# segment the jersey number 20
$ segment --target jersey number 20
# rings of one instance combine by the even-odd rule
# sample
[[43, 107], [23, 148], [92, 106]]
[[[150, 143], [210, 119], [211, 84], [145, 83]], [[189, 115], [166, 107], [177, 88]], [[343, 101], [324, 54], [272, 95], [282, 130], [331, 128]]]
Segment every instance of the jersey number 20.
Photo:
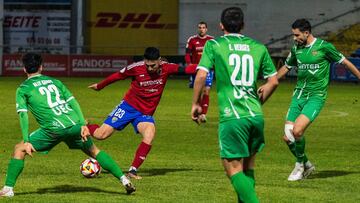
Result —
[[[235, 66], [233, 72], [231, 76], [231, 81], [234, 86], [252, 86], [254, 81], [254, 64], [252, 56], [248, 54], [244, 54], [241, 58], [240, 55], [236, 54], [231, 54], [229, 57], [229, 65], [231, 66]], [[237, 78], [240, 71], [241, 68], [241, 78], [239, 81]]]

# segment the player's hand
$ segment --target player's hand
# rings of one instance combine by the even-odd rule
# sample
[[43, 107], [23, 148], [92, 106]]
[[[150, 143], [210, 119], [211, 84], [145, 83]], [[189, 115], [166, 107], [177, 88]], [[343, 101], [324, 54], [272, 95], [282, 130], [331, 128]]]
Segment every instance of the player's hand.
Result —
[[32, 156], [32, 152], [36, 152], [36, 151], [32, 145], [31, 143], [27, 142], [23, 144], [25, 145], [25, 150], [26, 154], [28, 154], [31, 158]]
[[87, 87], [94, 90], [99, 91], [97, 84], [98, 83], [95, 83]]
[[199, 115], [201, 114], [202, 110], [201, 106], [198, 104], [194, 104], [192, 105], [191, 116], [192, 120], [198, 124], [199, 126], [201, 122], [200, 123]]
[[90, 136], [90, 132], [87, 126], [81, 126], [81, 136], [82, 142], [86, 142], [87, 141], [87, 137]]

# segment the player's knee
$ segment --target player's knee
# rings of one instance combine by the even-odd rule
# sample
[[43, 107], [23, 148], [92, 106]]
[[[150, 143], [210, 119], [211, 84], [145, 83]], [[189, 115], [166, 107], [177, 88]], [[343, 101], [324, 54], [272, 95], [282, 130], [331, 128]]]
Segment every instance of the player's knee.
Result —
[[88, 150], [88, 152], [91, 157], [95, 159], [98, 154], [100, 151], [99, 147], [98, 149], [97, 147], [94, 143]]
[[300, 128], [295, 126], [293, 130], [293, 135], [296, 140], [300, 139], [302, 136], [304, 131]]
[[98, 129], [94, 132], [93, 137], [94, 137], [99, 140], [103, 140], [107, 138], [109, 135], [106, 131]]
[[285, 134], [283, 140], [284, 138], [284, 141], [288, 143], [291, 142], [289, 143], [295, 142], [294, 129], [294, 125], [292, 124], [287, 124], [289, 123], [285, 124], [284, 131]]

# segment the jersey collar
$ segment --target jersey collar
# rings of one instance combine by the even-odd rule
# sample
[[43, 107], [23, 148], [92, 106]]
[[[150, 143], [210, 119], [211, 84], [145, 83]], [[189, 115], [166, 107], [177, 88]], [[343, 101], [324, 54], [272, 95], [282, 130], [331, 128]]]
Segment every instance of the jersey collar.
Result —
[[34, 75], [27, 78], [28, 79], [34, 78], [35, 77], [39, 77], [43, 75], [39, 74], [36, 74], [38, 75]]
[[312, 42], [309, 44], [304, 47], [312, 47], [316, 41], [317, 39], [318, 38], [314, 38], [313, 42]]
[[229, 34], [224, 34], [224, 36], [233, 36], [240, 37], [244, 37], [244, 35], [237, 33], [227, 33]]

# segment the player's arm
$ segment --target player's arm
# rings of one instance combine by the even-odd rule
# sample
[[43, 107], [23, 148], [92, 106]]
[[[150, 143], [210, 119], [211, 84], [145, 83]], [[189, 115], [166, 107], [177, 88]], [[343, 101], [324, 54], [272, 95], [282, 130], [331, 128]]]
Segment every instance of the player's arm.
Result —
[[185, 54], [185, 61], [187, 65], [191, 64], [191, 50], [192, 52], [191, 38], [189, 38], [186, 45]]
[[278, 70], [277, 75], [277, 79], [280, 79], [284, 77], [292, 68], [296, 67], [297, 63], [296, 59], [295, 50], [297, 48], [293, 47], [292, 48], [285, 61], [285, 65], [284, 65]]
[[29, 142], [29, 120], [27, 111], [28, 108], [26, 102], [26, 97], [23, 90], [22, 91], [21, 87], [17, 89], [16, 94], [16, 110], [19, 116], [20, 126], [23, 138], [24, 143]]
[[187, 74], [192, 75], [196, 74], [196, 72], [197, 64], [191, 64], [184, 67], [180, 67], [180, 65], [177, 72], [179, 74]]
[[203, 88], [204, 88], [207, 75], [208, 72], [206, 70], [200, 69], [197, 72], [194, 84], [193, 90], [193, 94], [192, 107], [191, 112], [192, 120], [198, 123], [199, 124], [198, 120], [198, 116], [201, 114], [202, 110], [200, 105], [201, 95]]
[[[261, 68], [263, 74], [265, 79], [267, 79], [267, 81], [263, 86], [259, 87], [257, 92], [261, 103], [263, 104], [272, 94], [275, 90], [279, 83], [278, 82], [279, 74], [276, 70], [271, 58], [266, 48], [265, 49], [264, 56], [262, 61]], [[283, 69], [281, 70], [281, 74], [285, 74], [287, 71]], [[289, 69], [287, 67], [287, 66], [281, 68]]]
[[277, 75], [277, 79], [281, 79], [283, 77], [288, 73], [290, 69], [285, 65], [284, 65], [278, 70]]
[[24, 111], [19, 111], [21, 112], [18, 112], [20, 124], [22, 134], [24, 143], [30, 142], [29, 141], [29, 124], [28, 113]]
[[270, 99], [270, 97], [277, 87], [279, 83], [278, 84], [278, 79], [276, 75], [273, 76], [268, 78], [267, 77], [267, 82], [258, 89], [258, 93], [260, 101], [262, 104], [266, 102], [269, 97]]
[[125, 73], [126, 67], [120, 71], [112, 74], [100, 82], [99, 83], [95, 83], [89, 86], [88, 87], [88, 88], [99, 91], [108, 85], [109, 85], [115, 82], [116, 81], [125, 79], [127, 77]]
[[346, 68], [360, 80], [360, 72], [353, 63], [352, 63], [347, 59], [345, 58], [342, 62], [343, 66], [344, 64]]

